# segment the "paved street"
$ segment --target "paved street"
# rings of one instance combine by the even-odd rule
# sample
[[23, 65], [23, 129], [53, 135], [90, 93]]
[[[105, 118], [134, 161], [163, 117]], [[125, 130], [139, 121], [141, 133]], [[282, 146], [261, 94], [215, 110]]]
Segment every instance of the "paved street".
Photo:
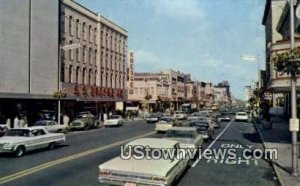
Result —
[[[201, 159], [197, 164], [193, 164], [194, 167], [191, 167], [183, 178], [179, 183], [179, 185], [249, 185], [278, 185], [277, 181], [273, 179], [272, 169], [267, 161], [263, 160], [253, 160], [255, 159], [246, 160], [242, 158], [242, 149], [245, 147], [250, 146], [261, 149], [263, 148], [261, 141], [258, 136], [256, 132], [252, 123], [238, 122], [233, 122], [226, 125], [230, 125], [226, 130], [216, 141], [210, 148], [218, 150], [216, 149], [236, 148], [238, 153], [237, 159], [231, 160], [226, 158], [224, 159]], [[221, 127], [224, 128], [224, 125]]]
[[[142, 121], [133, 121], [119, 128], [104, 128], [88, 131], [80, 131], [67, 134], [67, 142], [62, 146], [52, 151], [44, 150], [27, 154], [23, 157], [19, 158], [4, 156], [0, 156], [0, 181], [1, 185], [37, 185], [41, 184], [46, 185], [99, 185], [97, 179], [98, 165], [120, 154], [119, 145], [126, 142], [127, 139], [131, 140], [131, 138], [145, 134], [154, 137], [162, 137], [164, 134], [153, 134], [154, 124], [147, 124]], [[177, 185], [262, 185], [278, 185], [277, 181], [273, 180], [272, 169], [266, 160], [221, 160], [208, 160], [203, 158], [199, 161], [196, 160], [193, 164], [178, 181]], [[222, 123], [221, 126], [214, 135], [215, 140], [205, 144], [203, 148], [218, 149], [230, 147], [238, 149], [239, 157], [242, 147], [250, 145], [256, 148], [262, 148], [262, 145], [252, 123], [236, 122]]]

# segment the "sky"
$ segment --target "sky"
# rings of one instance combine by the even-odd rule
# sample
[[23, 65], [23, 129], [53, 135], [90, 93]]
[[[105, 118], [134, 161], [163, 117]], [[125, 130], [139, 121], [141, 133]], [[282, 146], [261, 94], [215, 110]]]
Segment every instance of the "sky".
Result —
[[259, 64], [263, 70], [265, 65], [264, 49], [265, 43], [264, 26], [261, 24], [264, 10], [265, 1], [261, 0], [75, 0], [86, 7], [100, 14], [114, 22], [128, 31], [128, 51], [134, 51], [135, 55], [135, 72], [157, 72], [168, 69], [178, 70], [192, 75], [193, 80], [216, 83], [226, 80], [230, 83], [232, 95], [237, 98], [244, 99], [244, 86], [250, 84], [257, 79], [257, 70], [258, 62], [254, 61], [244, 61], [240, 59], [240, 55], [245, 55], [260, 56]]

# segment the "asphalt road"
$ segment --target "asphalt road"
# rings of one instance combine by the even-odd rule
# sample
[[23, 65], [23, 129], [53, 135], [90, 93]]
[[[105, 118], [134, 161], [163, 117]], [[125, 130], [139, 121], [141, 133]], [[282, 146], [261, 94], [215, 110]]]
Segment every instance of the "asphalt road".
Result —
[[[67, 142], [62, 146], [51, 151], [47, 150], [42, 150], [30, 153], [20, 158], [16, 158], [7, 156], [0, 156], [0, 185], [18, 186], [39, 185], [100, 185], [97, 181], [98, 165], [120, 154], [120, 145], [135, 137], [140, 137], [145, 134], [154, 137], [163, 137], [163, 134], [154, 134], [154, 124], [146, 124], [143, 120], [125, 124], [122, 128], [104, 128], [88, 131], [75, 132], [67, 134]], [[206, 159], [202, 157], [199, 162], [197, 159], [178, 181], [176, 185], [274, 185], [278, 185], [277, 181], [273, 179], [272, 169], [266, 160], [250, 160], [246, 161], [242, 159], [231, 160], [223, 159], [225, 160]], [[204, 149], [217, 149], [236, 148], [239, 155], [244, 146], [251, 145], [256, 148], [263, 148], [261, 143], [252, 123], [234, 122], [228, 123], [222, 123], [220, 128], [215, 133], [213, 141], [204, 144]]]

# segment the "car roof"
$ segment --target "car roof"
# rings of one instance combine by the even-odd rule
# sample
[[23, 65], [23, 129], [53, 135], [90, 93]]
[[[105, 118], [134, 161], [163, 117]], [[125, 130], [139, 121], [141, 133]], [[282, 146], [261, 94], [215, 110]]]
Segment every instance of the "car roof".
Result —
[[237, 114], [248, 114], [245, 112], [237, 112]]
[[173, 127], [167, 130], [171, 130], [184, 131], [197, 131], [196, 128], [192, 127]]
[[178, 142], [173, 140], [157, 138], [142, 138], [129, 142], [127, 145], [137, 146], [136, 145], [148, 146], [152, 148], [173, 148]]

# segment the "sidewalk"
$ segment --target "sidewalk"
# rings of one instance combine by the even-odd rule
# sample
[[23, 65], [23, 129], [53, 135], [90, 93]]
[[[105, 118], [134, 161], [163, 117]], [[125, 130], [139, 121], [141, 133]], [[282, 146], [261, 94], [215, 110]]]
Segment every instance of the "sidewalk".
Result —
[[[274, 148], [278, 150], [278, 159], [273, 161], [272, 160], [272, 164], [280, 182], [284, 186], [300, 186], [300, 176], [296, 177], [292, 177], [290, 174], [291, 170], [291, 134], [289, 130], [289, 126], [287, 121], [282, 118], [276, 117], [272, 117], [271, 120], [273, 123], [271, 130], [265, 121], [263, 120], [254, 124], [263, 142], [265, 148], [269, 149]], [[300, 159], [298, 159], [298, 164], [300, 168]]]

